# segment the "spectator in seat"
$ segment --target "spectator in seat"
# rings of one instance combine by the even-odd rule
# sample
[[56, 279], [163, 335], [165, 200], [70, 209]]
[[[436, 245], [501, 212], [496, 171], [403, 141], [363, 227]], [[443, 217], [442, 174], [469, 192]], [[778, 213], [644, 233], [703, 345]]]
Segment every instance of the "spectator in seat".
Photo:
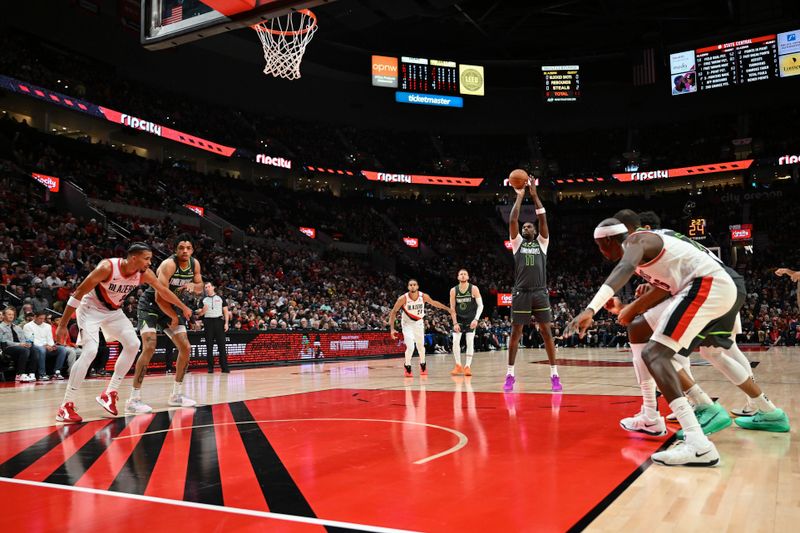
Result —
[[34, 319], [23, 327], [26, 338], [32, 341], [32, 352], [36, 355], [38, 363], [38, 381], [48, 381], [51, 379], [46, 372], [46, 363], [48, 358], [55, 358], [53, 379], [60, 380], [64, 379], [61, 372], [66, 360], [67, 352], [64, 347], [55, 345], [52, 327], [45, 322], [46, 313], [42, 311], [34, 314]]
[[0, 323], [0, 347], [3, 353], [11, 357], [15, 361], [16, 382], [32, 382], [36, 380], [33, 373], [28, 371], [29, 366], [34, 364], [34, 360], [31, 356], [32, 343], [28, 342], [22, 328], [14, 323], [16, 312], [14, 308], [10, 307], [3, 311], [3, 319]]

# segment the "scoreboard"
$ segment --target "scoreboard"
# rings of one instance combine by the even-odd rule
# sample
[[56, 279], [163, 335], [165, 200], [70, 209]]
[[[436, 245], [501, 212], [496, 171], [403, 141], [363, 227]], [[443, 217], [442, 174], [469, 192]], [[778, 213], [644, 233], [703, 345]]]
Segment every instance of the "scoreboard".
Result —
[[580, 76], [580, 69], [579, 65], [560, 65], [556, 66], [543, 66], [541, 67], [544, 78], [544, 97], [546, 102], [575, 102], [579, 100], [581, 95]]
[[463, 107], [463, 99], [460, 95], [484, 96], [485, 92], [484, 66], [459, 63], [454, 61], [404, 56], [398, 57], [372, 55], [372, 86], [396, 88], [395, 96], [396, 102], [451, 107]]
[[677, 95], [736, 85], [741, 85], [753, 82], [792, 76], [800, 74], [800, 30], [778, 34], [772, 34], [708, 46], [670, 54], [670, 81], [672, 94]]
[[458, 66], [456, 62], [432, 59], [408, 57], [403, 56], [400, 61], [399, 84], [400, 90], [416, 92], [455, 95], [459, 94]]

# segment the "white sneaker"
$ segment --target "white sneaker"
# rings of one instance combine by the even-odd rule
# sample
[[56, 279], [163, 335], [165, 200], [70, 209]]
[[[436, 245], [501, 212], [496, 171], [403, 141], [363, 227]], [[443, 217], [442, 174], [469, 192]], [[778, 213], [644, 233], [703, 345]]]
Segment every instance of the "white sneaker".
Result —
[[186, 397], [182, 394], [175, 395], [171, 395], [168, 401], [168, 405], [172, 406], [183, 407], [187, 408], [196, 406], [197, 402], [191, 399]]
[[27, 382], [35, 382], [36, 380], [36, 378], [34, 374], [33, 373], [29, 373], [28, 375], [27, 373]]
[[663, 417], [657, 417], [652, 419], [647, 417], [644, 412], [644, 407], [642, 407], [639, 413], [631, 417], [620, 420], [620, 426], [627, 431], [641, 433], [652, 436], [662, 436], [667, 434], [667, 428]]
[[748, 397], [746, 404], [741, 408], [737, 409], [733, 409], [729, 412], [735, 416], [740, 417], [744, 417], [755, 416], [758, 410], [751, 398]]
[[672, 447], [665, 451], [654, 453], [651, 457], [652, 461], [659, 464], [669, 466], [692, 466], [713, 467], [720, 463], [720, 457], [716, 448], [712, 442], [707, 440], [707, 445], [701, 448], [685, 441], [679, 441]]
[[137, 415], [138, 414], [147, 414], [153, 411], [152, 407], [146, 404], [140, 399], [131, 399], [126, 400], [125, 409], [125, 414]]
[[54, 380], [64, 380], [64, 378], [61, 373], [60, 371], [55, 371], [55, 373], [53, 377]]

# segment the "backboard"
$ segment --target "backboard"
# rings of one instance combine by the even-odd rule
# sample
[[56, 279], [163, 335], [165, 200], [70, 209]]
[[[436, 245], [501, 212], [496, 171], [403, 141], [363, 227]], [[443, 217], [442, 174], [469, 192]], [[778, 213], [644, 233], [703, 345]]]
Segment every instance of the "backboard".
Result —
[[147, 0], [142, 0], [141, 43], [147, 48], [153, 50], [166, 48], [201, 39], [221, 33], [248, 27], [258, 22], [288, 13], [293, 10], [316, 7], [334, 0]]

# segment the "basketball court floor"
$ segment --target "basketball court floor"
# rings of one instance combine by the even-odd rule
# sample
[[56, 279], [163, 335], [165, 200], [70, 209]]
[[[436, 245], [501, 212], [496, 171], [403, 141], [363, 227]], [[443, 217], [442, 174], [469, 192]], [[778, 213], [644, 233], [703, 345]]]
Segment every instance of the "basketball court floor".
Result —
[[[429, 356], [429, 377], [419, 378], [416, 358], [413, 378], [403, 378], [402, 359], [329, 362], [234, 371], [230, 374], [192, 373], [184, 381], [187, 394], [205, 404], [195, 409], [166, 408], [172, 376], [152, 375], [145, 382], [143, 393], [156, 412], [134, 417], [106, 418], [93, 398], [105, 387], [105, 379], [87, 380], [76, 405], [85, 422], [74, 426], [55, 425], [53, 418], [66, 384], [0, 384], [0, 498], [2, 531], [362, 531], [748, 531], [795, 531], [800, 520], [800, 452], [795, 433], [757, 433], [732, 426], [712, 436], [723, 458], [719, 468], [670, 468], [651, 464], [648, 455], [673, 441], [673, 437], [650, 438], [623, 432], [617, 421], [638, 411], [640, 400], [627, 349], [561, 349], [558, 354], [564, 393], [550, 393], [545, 352], [525, 349], [518, 358], [516, 391], [502, 393], [506, 352], [479, 353], [474, 359], [474, 377], [451, 377], [452, 356]], [[799, 420], [800, 349], [780, 348], [746, 354], [758, 364], [755, 375], [769, 396], [788, 413], [796, 429]], [[745, 397], [711, 367], [693, 367], [696, 379], [728, 408], [739, 407]], [[126, 399], [130, 389], [130, 377], [119, 392]]]

